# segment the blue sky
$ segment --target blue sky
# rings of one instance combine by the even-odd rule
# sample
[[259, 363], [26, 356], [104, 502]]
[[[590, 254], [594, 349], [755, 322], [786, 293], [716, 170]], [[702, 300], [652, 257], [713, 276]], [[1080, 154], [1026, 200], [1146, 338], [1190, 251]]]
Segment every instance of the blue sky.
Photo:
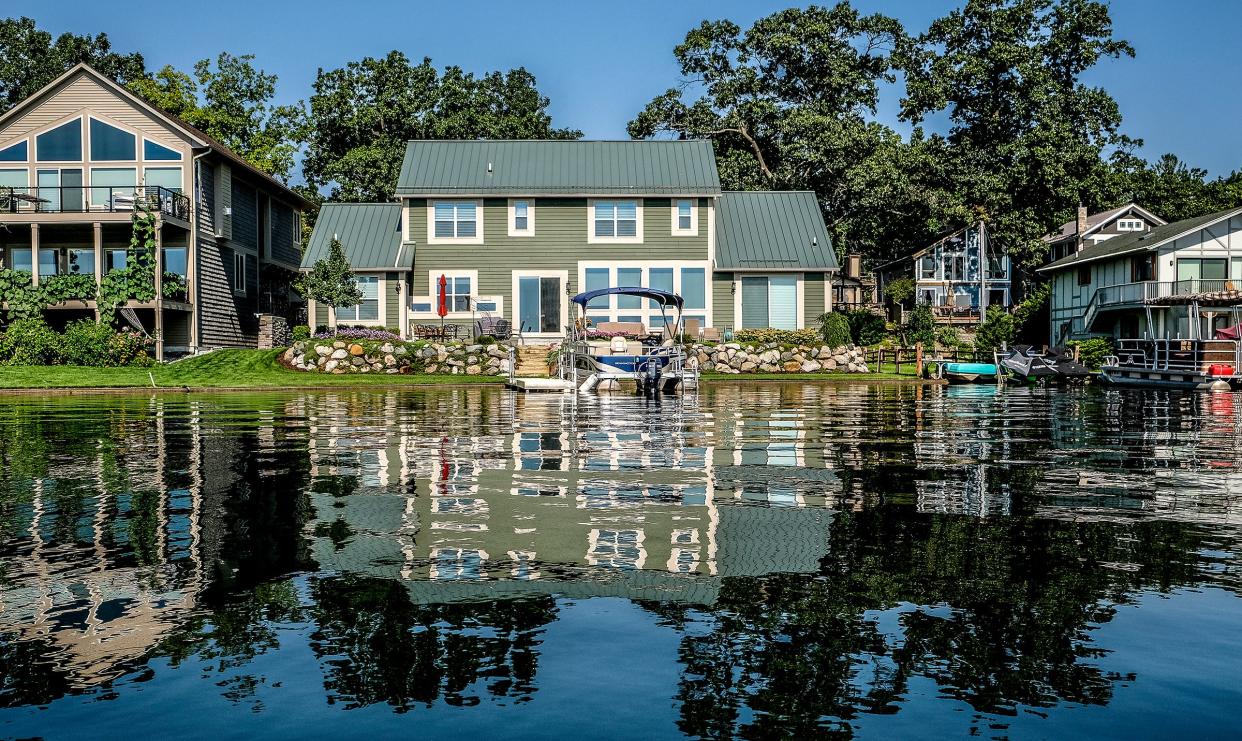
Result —
[[[107, 32], [120, 51], [140, 50], [153, 70], [167, 63], [188, 70], [196, 60], [224, 51], [255, 54], [261, 67], [279, 76], [281, 102], [308, 98], [317, 68], [333, 68], [364, 56], [378, 56], [396, 48], [416, 60], [428, 55], [438, 67], [454, 64], [478, 73], [524, 65], [536, 76], [541, 90], [551, 98], [554, 124], [582, 129], [588, 138], [625, 138], [625, 124], [650, 99], [674, 84], [679, 76], [671, 51], [688, 30], [706, 18], [729, 18], [742, 26], [792, 3], [725, 0], [637, 0], [627, 3], [522, 2], [311, 0], [296, 2], [216, 0], [200, 5], [148, 0], [126, 0], [122, 3], [37, 2], [12, 11], [29, 14], [50, 32]], [[1238, 121], [1242, 119], [1242, 96], [1235, 95], [1233, 82], [1242, 77], [1242, 55], [1235, 53], [1236, 30], [1242, 26], [1242, 3], [1231, 0], [1114, 0], [1111, 5], [1117, 35], [1135, 45], [1137, 58], [1107, 62], [1090, 74], [1090, 82], [1107, 87], [1121, 105], [1126, 133], [1146, 141], [1142, 154], [1150, 158], [1170, 151], [1217, 176], [1242, 167]], [[942, 0], [854, 0], [859, 9], [898, 17], [912, 34], [959, 3]], [[880, 117], [893, 124], [897, 95], [887, 95]], [[186, 8], [208, 8], [191, 14]]]

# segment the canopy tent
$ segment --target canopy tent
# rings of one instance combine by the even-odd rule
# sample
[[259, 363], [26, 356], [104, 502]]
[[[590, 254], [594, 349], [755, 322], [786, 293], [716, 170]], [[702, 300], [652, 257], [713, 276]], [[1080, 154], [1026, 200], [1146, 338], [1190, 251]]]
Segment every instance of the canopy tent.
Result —
[[673, 306], [679, 311], [683, 308], [684, 300], [681, 296], [670, 292], [641, 287], [611, 287], [584, 292], [573, 297], [572, 301], [585, 308], [590, 301], [598, 297], [615, 294], [637, 296], [655, 301], [660, 307]]

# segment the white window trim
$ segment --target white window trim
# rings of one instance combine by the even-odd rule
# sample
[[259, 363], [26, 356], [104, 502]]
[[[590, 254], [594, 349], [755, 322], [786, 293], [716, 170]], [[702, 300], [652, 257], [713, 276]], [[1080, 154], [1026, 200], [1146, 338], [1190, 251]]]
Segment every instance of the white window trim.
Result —
[[[698, 268], [704, 270], [704, 308], [685, 308], [684, 314], [688, 316], [704, 316], [704, 327], [713, 327], [713, 271], [710, 263], [705, 261], [653, 261], [621, 260], [617, 261], [578, 261], [577, 278], [580, 291], [585, 291], [587, 269], [609, 269], [609, 287], [618, 286], [617, 269], [637, 269], [643, 271], [642, 283], [649, 284], [649, 269], [669, 268], [673, 270], [673, 292], [682, 295], [682, 268]], [[652, 308], [648, 305], [635, 309], [620, 309], [616, 307], [616, 295], [610, 295], [608, 308], [594, 308], [584, 310], [588, 317], [595, 313], [609, 312], [610, 316], [633, 315], [644, 317], [644, 323], [650, 328], [657, 326], [660, 315], [658, 308]], [[677, 311], [671, 310], [667, 315], [670, 320], [675, 317]]]
[[560, 338], [564, 336], [570, 319], [568, 306], [570, 302], [564, 292], [569, 280], [569, 270], [513, 270], [512, 275], [511, 292], [511, 314], [509, 318], [515, 331], [521, 328], [519, 312], [520, 279], [524, 277], [545, 278], [560, 278], [562, 295], [560, 297], [560, 317], [561, 331], [556, 333], [523, 332], [524, 339], [549, 339]]
[[[644, 230], [644, 203], [642, 198], [602, 198], [600, 199], [588, 199], [586, 212], [587, 222], [587, 244], [639, 244], [643, 242]], [[601, 237], [595, 236], [595, 208], [597, 203], [610, 203], [634, 201], [636, 205], [636, 234], [632, 237]]]
[[[535, 221], [535, 203], [533, 198], [512, 198], [508, 200], [507, 213], [508, 236], [513, 237], [534, 237], [536, 228]], [[523, 230], [518, 230], [515, 225], [516, 215], [515, 208], [516, 202], [525, 202], [527, 205], [527, 214], [528, 222], [527, 229]]]
[[[426, 207], [427, 231], [427, 244], [484, 244], [484, 227], [485, 217], [483, 199], [446, 199], [428, 199]], [[435, 220], [434, 211], [436, 203], [451, 203], [455, 204], [472, 203], [476, 206], [476, 235], [472, 237], [435, 237]]]
[[761, 277], [768, 278], [794, 275], [796, 282], [796, 324], [795, 329], [806, 329], [805, 316], [805, 273], [799, 272], [794, 273], [786, 272], [735, 272], [733, 280], [737, 283], [733, 294], [734, 300], [734, 330], [742, 329], [742, 290], [741, 283], [743, 277]]
[[1117, 230], [1120, 232], [1132, 232], [1145, 230], [1146, 224], [1142, 219], [1128, 218], [1123, 219], [1118, 219], [1117, 224]]
[[[247, 296], [247, 279], [246, 252], [235, 250], [233, 259], [234, 263], [233, 270], [232, 291], [235, 296]], [[241, 277], [240, 290], [238, 287], [238, 277], [239, 273]]]
[[[671, 205], [671, 236], [698, 236], [699, 232], [699, 206], [697, 198], [673, 198]], [[683, 201], [689, 201], [691, 205], [691, 228], [684, 230], [679, 228], [679, 217], [678, 204]]]
[[377, 296], [378, 302], [377, 319], [373, 320], [344, 318], [334, 311], [336, 324], [342, 324], [383, 327], [387, 326], [386, 317], [388, 284], [384, 273], [358, 272], [355, 277], [377, 277]]
[[[500, 295], [484, 295], [479, 293], [479, 285], [478, 270], [456, 269], [448, 270], [428, 270], [428, 294], [424, 296], [411, 296], [408, 303], [411, 317], [422, 319], [440, 319], [435, 309], [438, 299], [438, 280], [441, 274], [448, 278], [465, 277], [471, 279], [471, 289], [470, 296], [472, 304], [480, 300], [496, 300], [498, 309], [490, 314], [503, 318], [504, 301]], [[469, 320], [473, 317], [478, 320], [482, 313], [476, 310], [461, 312], [451, 311], [444, 317], [448, 320]], [[432, 308], [430, 312], [418, 312], [413, 309], [414, 302], [430, 301]]]
[[[83, 132], [84, 147], [83, 152], [83, 161], [95, 163], [100, 167], [107, 167], [111, 164], [135, 164], [143, 161], [142, 141], [145, 137], [140, 131], [101, 116], [92, 113], [85, 117]], [[92, 157], [90, 149], [91, 144], [90, 125], [90, 120], [95, 120], [129, 134], [135, 137], [135, 158], [130, 160], [97, 160]]]
[[141, 177], [138, 182], [142, 187], [147, 187], [147, 172], [152, 169], [161, 170], [170, 170], [175, 169], [179, 171], [181, 175], [180, 179], [181, 183], [179, 192], [186, 193], [185, 184], [185, 169], [180, 163], [165, 165], [150, 163], [144, 163], [141, 169]]
[[[159, 166], [159, 163], [163, 163], [183, 165], [185, 161], [185, 153], [179, 149], [178, 145], [171, 146], [168, 144], [157, 140], [145, 135], [141, 135], [141, 140], [138, 145], [140, 148], [138, 152], [139, 157], [142, 161], [153, 163], [153, 166]], [[175, 160], [157, 160], [153, 159], [149, 160], [145, 158], [145, 142], [149, 142], [156, 145], [171, 150], [180, 155], [180, 158]]]

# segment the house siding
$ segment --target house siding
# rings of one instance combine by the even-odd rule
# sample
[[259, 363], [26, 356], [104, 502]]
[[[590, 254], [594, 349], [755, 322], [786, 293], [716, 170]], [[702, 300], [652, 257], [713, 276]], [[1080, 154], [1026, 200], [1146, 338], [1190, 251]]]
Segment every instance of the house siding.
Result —
[[712, 284], [713, 300], [713, 323], [715, 327], [723, 329], [733, 327], [735, 323], [734, 310], [733, 282], [735, 278], [735, 274], [731, 272], [715, 272], [713, 276]]
[[821, 272], [809, 272], [804, 275], [804, 294], [803, 299], [804, 327], [814, 327], [818, 325], [815, 319], [825, 312], [825, 274]]
[[379, 289], [384, 300], [385, 312], [385, 327], [400, 328], [401, 320], [401, 305], [399, 289], [399, 274], [395, 272], [390, 272], [381, 277]]
[[273, 259], [292, 265], [297, 265], [301, 258], [299, 240], [300, 235], [295, 235], [295, 211], [286, 204], [272, 199], [270, 208], [271, 237], [270, 254]]
[[483, 230], [485, 245], [427, 244], [427, 199], [407, 199], [409, 236], [417, 245], [417, 256], [410, 295], [416, 297], [433, 295], [428, 275], [463, 270], [478, 270], [477, 295], [502, 297], [504, 316], [512, 320], [515, 314], [512, 286], [514, 271], [567, 271], [568, 291], [572, 295], [581, 291], [578, 266], [580, 262], [621, 263], [635, 261], [679, 261], [704, 263], [709, 275], [708, 222], [709, 198], [698, 199], [698, 234], [694, 236], [672, 236], [671, 198], [643, 198], [643, 242], [626, 244], [588, 244], [589, 215], [587, 198], [534, 198], [535, 237], [508, 237], [508, 199], [484, 199]]
[[257, 209], [257, 192], [254, 187], [233, 177], [232, 184], [233, 232], [230, 241], [234, 246], [257, 252], [258, 246], [258, 227], [259, 219]]

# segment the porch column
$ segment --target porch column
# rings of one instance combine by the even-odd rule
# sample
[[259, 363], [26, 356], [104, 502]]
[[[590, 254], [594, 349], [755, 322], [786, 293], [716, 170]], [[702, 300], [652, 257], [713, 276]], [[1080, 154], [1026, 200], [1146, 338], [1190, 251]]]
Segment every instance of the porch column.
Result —
[[316, 302], [312, 299], [307, 299], [307, 325], [310, 329], [313, 335], [316, 330], [316, 315], [317, 307]]
[[162, 223], [157, 221], [155, 232], [155, 269], [154, 292], [155, 296], [154, 305], [154, 324], [156, 336], [156, 360], [162, 362], [164, 358], [162, 287], [163, 266], [162, 245]]
[[[97, 289], [101, 286], [103, 272], [102, 223], [96, 222], [93, 225], [94, 274]], [[98, 306], [98, 297], [96, 300], [95, 317], [97, 323], [100, 319], [100, 312]]]
[[398, 290], [400, 305], [399, 317], [400, 325], [400, 336], [403, 340], [408, 339], [408, 326], [409, 328], [408, 315], [409, 304], [408, 297], [408, 286], [405, 277], [398, 277], [399, 292]]
[[39, 224], [31, 223], [31, 240], [32, 262], [31, 270], [32, 274], [32, 281], [34, 285], [38, 285], [39, 281], [39, 258], [40, 236]]

